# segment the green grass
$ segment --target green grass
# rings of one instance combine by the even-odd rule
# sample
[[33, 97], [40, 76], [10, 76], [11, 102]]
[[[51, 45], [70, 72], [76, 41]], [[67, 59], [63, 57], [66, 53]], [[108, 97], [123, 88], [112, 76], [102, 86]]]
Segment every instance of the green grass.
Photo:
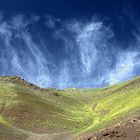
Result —
[[0, 116], [0, 124], [8, 125], [7, 124], [7, 122], [2, 118], [4, 117]]
[[37, 130], [37, 133], [45, 133], [47, 134], [57, 132], [71, 132], [74, 137], [86, 133], [99, 131], [99, 130], [110, 126], [114, 123], [116, 123], [127, 117], [131, 116], [138, 112], [140, 105], [140, 78], [138, 77], [129, 81], [108, 87], [96, 89], [68, 89], [64, 90], [46, 89], [35, 89], [31, 87], [26, 86], [21, 83], [5, 78], [0, 78], [0, 124], [7, 125], [18, 128], [20, 130], [24, 130], [28, 132], [32, 132], [36, 133], [35, 128], [47, 128], [42, 132], [38, 132], [41, 130]]

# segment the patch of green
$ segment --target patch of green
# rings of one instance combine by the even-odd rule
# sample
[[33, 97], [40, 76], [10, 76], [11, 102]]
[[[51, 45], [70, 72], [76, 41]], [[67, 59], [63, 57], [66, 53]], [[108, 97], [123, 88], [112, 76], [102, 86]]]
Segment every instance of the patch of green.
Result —
[[49, 89], [41, 89], [37, 88], [29, 87], [22, 85], [22, 82], [18, 83], [6, 80], [0, 78], [0, 112], [1, 114], [0, 123], [7, 124], [7, 122], [13, 123], [12, 125], [22, 129], [33, 131], [35, 127], [36, 128], [44, 127], [50, 129], [54, 129], [70, 131], [75, 135], [80, 135], [91, 131], [94, 132], [103, 128], [108, 127], [114, 123], [118, 122], [125, 117], [130, 115], [133, 110], [134, 115], [140, 107], [140, 78], [136, 78], [132, 80], [122, 83], [108, 87], [103, 88], [91, 89], [67, 89], [63, 90]]
[[5, 126], [10, 126], [10, 122], [9, 124], [1, 115], [0, 117], [0, 124], [7, 125]]

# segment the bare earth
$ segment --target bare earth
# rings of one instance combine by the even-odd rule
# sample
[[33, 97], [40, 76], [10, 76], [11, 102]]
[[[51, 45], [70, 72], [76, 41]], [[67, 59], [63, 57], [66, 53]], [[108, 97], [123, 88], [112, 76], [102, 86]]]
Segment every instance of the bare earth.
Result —
[[92, 134], [88, 136], [84, 136], [86, 137], [79, 139], [82, 140], [140, 140], [140, 117], [138, 116], [135, 117], [130, 120], [126, 120], [128, 121], [121, 122], [107, 129], [105, 129], [95, 134]]

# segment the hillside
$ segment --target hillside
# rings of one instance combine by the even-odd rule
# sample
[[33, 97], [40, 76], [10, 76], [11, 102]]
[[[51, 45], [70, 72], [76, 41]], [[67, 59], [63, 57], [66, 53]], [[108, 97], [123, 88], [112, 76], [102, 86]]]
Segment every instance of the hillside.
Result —
[[120, 84], [115, 85], [108, 87], [97, 89], [67, 89], [63, 90], [49, 89], [44, 89], [37, 86], [33, 84], [27, 82], [19, 77], [10, 76], [12, 77], [4, 76], [6, 77], [0, 77], [0, 138], [3, 140], [70, 140], [75, 139], [86, 140], [93, 139], [97, 140], [115, 138], [121, 133], [122, 137], [118, 137], [123, 140], [129, 136], [130, 132], [134, 131], [131, 139], [139, 138], [138, 132], [139, 128], [140, 104], [140, 79], [139, 77]]

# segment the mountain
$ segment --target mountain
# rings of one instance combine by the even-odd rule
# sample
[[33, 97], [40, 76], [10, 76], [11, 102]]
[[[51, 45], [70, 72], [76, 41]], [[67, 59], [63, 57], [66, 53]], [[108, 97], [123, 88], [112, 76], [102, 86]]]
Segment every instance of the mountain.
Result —
[[87, 89], [78, 89], [72, 88], [63, 90], [53, 89], [49, 89], [41, 88], [33, 84], [27, 82], [23, 79], [19, 77], [13, 76], [2, 76], [0, 79], [0, 136], [1, 140], [104, 140], [113, 140], [117, 139], [121, 140], [136, 139], [140, 139], [140, 78], [138, 77], [129, 81], [115, 85], [103, 88]]

